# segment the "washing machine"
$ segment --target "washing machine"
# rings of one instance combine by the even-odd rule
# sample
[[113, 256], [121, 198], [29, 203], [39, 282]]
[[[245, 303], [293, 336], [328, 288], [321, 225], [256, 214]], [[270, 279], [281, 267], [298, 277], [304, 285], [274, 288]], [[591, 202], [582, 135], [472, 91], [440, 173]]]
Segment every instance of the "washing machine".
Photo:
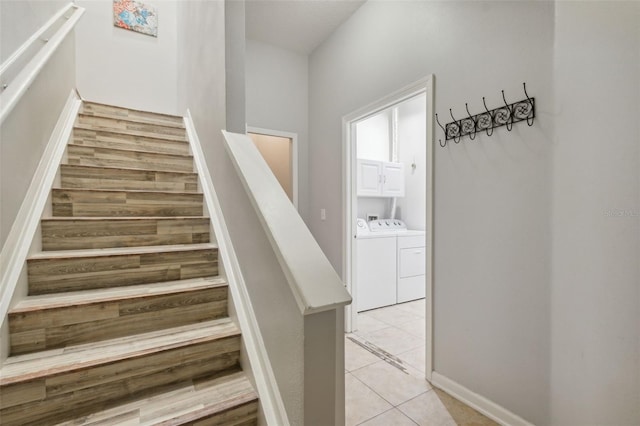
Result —
[[356, 263], [357, 285], [356, 308], [358, 312], [395, 304], [397, 303], [397, 234], [406, 230], [406, 226], [402, 221], [393, 219], [384, 219], [366, 222], [362, 219], [358, 219], [356, 237]]

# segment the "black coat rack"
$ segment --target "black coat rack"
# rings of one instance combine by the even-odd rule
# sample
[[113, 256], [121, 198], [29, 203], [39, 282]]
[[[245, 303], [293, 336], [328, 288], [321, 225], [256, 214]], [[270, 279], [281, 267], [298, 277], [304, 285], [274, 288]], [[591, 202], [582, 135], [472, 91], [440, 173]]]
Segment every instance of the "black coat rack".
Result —
[[505, 97], [504, 90], [502, 90], [502, 94], [504, 105], [488, 111], [484, 96], [482, 99], [486, 111], [472, 116], [469, 111], [468, 104], [464, 104], [469, 117], [458, 120], [454, 117], [451, 109], [448, 109], [453, 120], [444, 127], [441, 125], [437, 113], [435, 114], [438, 125], [441, 127], [445, 135], [445, 141], [443, 145], [441, 138], [439, 141], [440, 147], [446, 147], [447, 141], [452, 140], [457, 144], [463, 136], [467, 136], [474, 141], [477, 132], [485, 131], [488, 136], [493, 135], [493, 129], [506, 125], [508, 131], [511, 131], [514, 123], [526, 120], [528, 126], [532, 126], [535, 118], [535, 100], [527, 94], [525, 82], [523, 86], [526, 99], [514, 103], [508, 104]]

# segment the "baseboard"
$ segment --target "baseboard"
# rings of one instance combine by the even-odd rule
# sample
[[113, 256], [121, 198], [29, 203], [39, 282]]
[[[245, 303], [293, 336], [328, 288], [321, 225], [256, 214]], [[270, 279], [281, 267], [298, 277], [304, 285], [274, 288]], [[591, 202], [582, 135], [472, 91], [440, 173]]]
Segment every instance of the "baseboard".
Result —
[[185, 125], [195, 164], [199, 177], [206, 206], [217, 242], [223, 270], [229, 285], [229, 289], [241, 331], [243, 341], [252, 372], [266, 424], [286, 426], [290, 424], [259, 328], [239, 264], [227, 228], [212, 180], [208, 169], [197, 133], [189, 109], [185, 117]]
[[64, 154], [67, 143], [71, 134], [76, 116], [81, 104], [76, 92], [72, 90], [53, 130], [15, 220], [0, 253], [0, 270], [2, 274], [0, 281], [0, 325], [6, 319], [12, 298], [33, 239], [37, 229], [59, 166]]
[[472, 391], [458, 383], [434, 371], [431, 380], [432, 385], [471, 407], [500, 424], [504, 426], [535, 426], [528, 422], [519, 416], [490, 400]]

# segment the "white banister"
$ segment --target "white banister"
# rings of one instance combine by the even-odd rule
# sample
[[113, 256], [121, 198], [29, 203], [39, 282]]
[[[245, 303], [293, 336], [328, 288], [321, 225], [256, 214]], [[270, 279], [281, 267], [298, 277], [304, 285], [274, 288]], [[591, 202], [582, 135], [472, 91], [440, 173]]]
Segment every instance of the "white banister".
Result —
[[257, 149], [248, 136], [223, 131], [228, 152], [258, 216], [286, 277], [302, 315], [307, 315], [336, 309], [351, 303], [351, 298], [339, 277]]
[[[2, 80], [3, 88], [0, 97], [0, 124], [4, 121], [33, 82], [82, 15], [86, 9], [70, 3], [65, 6], [51, 18], [37, 31], [0, 66], [0, 78], [7, 75], [12, 66], [23, 61], [23, 57], [40, 38], [57, 22], [61, 19], [67, 19], [29, 61], [16, 75], [11, 81]], [[70, 16], [65, 16], [68, 12], [72, 12]]]

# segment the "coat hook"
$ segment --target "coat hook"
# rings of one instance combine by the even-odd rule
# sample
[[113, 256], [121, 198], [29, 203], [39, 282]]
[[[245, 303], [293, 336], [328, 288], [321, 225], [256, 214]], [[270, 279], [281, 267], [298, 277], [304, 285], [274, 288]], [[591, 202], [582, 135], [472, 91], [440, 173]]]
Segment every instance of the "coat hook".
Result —
[[511, 131], [513, 126], [512, 116], [512, 112], [507, 102], [505, 97], [504, 90], [502, 90], [502, 95], [508, 115], [507, 120], [505, 124], [507, 128], [508, 131]]
[[[523, 86], [525, 94], [527, 98], [527, 102], [531, 105], [530, 106], [533, 113], [534, 107], [533, 100], [531, 99], [526, 90], [526, 82], [523, 82]], [[528, 126], [532, 126], [534, 121], [534, 114], [530, 114], [532, 115], [531, 117], [527, 117], [526, 119]]]
[[[446, 137], [446, 131], [444, 127], [443, 127], [439, 121], [437, 112], [435, 114], [436, 120], [438, 125], [440, 126], [443, 131], [444, 135], [445, 133], [445, 139]], [[442, 140], [440, 139], [439, 138], [439, 143], [442, 148], [446, 147], [446, 138], [444, 144], [442, 144]]]
[[452, 113], [452, 109], [450, 107], [449, 112], [450, 110], [450, 115], [452, 118], [454, 122], [455, 123], [449, 123], [456, 126], [458, 130], [457, 133], [457, 141], [456, 139], [456, 135], [453, 135], [453, 139], [456, 144], [460, 142], [461, 136], [461, 130], [460, 125], [457, 124], [458, 120], [456, 120]]
[[[485, 130], [487, 134], [487, 136], [491, 136], [492, 135], [494, 130], [493, 123], [493, 117], [491, 113], [488, 109], [486, 105], [485, 97], [483, 97], [483, 103], [488, 116], [489, 116], [490, 124], [490, 126], [486, 127]], [[491, 133], [489, 133], [489, 129], [491, 129]]]
[[468, 133], [470, 140], [474, 140], [476, 135], [476, 122], [474, 118], [471, 115], [469, 111], [468, 105], [469, 104], [465, 103], [465, 107], [468, 114], [469, 118], [473, 124], [473, 133]]

